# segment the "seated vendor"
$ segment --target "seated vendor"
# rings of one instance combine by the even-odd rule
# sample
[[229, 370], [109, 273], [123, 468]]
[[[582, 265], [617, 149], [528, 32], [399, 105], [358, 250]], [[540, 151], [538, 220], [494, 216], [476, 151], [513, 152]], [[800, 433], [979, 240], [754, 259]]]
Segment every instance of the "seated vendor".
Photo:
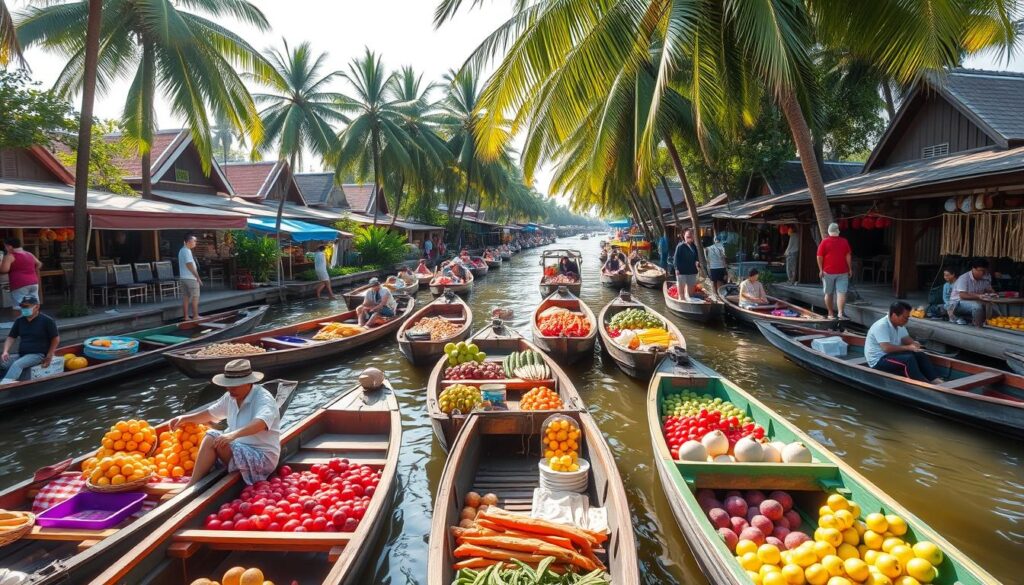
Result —
[[[3, 375], [0, 385], [13, 383], [20, 380], [25, 370], [38, 365], [49, 367], [60, 342], [59, 332], [55, 321], [47, 315], [40, 313], [39, 300], [30, 294], [21, 298], [19, 303], [20, 315], [14, 322], [4, 342], [2, 355], [0, 355], [0, 371]], [[19, 340], [18, 353], [12, 354], [10, 351], [15, 339]]]
[[864, 350], [868, 365], [875, 369], [919, 381], [938, 384], [944, 381], [938, 374], [928, 357], [923, 353], [922, 346], [911, 337], [905, 327], [910, 318], [911, 306], [904, 301], [896, 301], [889, 308], [888, 314], [877, 321], [870, 327], [865, 341]]
[[418, 264], [415, 270], [416, 273], [420, 274], [429, 275], [434, 273], [426, 264], [426, 259], [420, 259]]
[[397, 302], [391, 291], [382, 286], [378, 278], [374, 277], [369, 282], [371, 288], [366, 291], [363, 304], [356, 308], [359, 326], [373, 327], [383, 323], [388, 319], [395, 316], [397, 309]]
[[249, 360], [237, 359], [227, 362], [223, 373], [213, 377], [212, 383], [226, 389], [225, 394], [207, 410], [170, 419], [169, 425], [172, 430], [185, 423], [200, 424], [227, 420], [227, 431], [207, 430], [199, 447], [189, 486], [206, 476], [215, 464], [226, 465], [229, 472], [239, 471], [244, 481], [250, 485], [266, 479], [277, 467], [280, 454], [280, 415], [275, 398], [259, 383], [264, 377], [262, 373], [252, 371]]
[[764, 286], [759, 280], [759, 271], [756, 269], [751, 269], [748, 273], [748, 277], [739, 284], [739, 305], [743, 308], [749, 308], [757, 306], [765, 305], [769, 303]]
[[384, 287], [393, 292], [397, 291], [404, 287], [404, 284], [400, 284], [398, 277], [393, 275], [387, 277], [383, 285]]
[[625, 264], [620, 259], [619, 254], [612, 252], [602, 268], [602, 272], [609, 275], [619, 274], [625, 272]]
[[953, 311], [954, 316], [959, 317], [957, 324], [966, 324], [965, 318], [970, 318], [972, 324], [977, 327], [983, 325], [986, 318], [986, 307], [982, 300], [986, 295], [994, 294], [988, 270], [989, 266], [987, 259], [978, 258], [971, 261], [969, 265], [969, 270], [957, 278], [953, 285], [950, 297], [950, 302], [955, 304]]
[[558, 267], [561, 274], [578, 278], [579, 276], [579, 266], [575, 261], [567, 256], [564, 256], [560, 258]]
[[404, 284], [405, 287], [410, 287], [415, 286], [418, 282], [417, 278], [407, 266], [403, 266], [399, 271], [398, 276], [399, 281]]

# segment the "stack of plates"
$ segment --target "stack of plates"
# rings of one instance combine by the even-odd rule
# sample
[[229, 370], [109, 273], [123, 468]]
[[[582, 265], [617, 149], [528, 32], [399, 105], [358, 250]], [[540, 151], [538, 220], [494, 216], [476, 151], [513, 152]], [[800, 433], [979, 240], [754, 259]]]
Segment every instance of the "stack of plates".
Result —
[[577, 461], [580, 469], [574, 472], [560, 472], [551, 470], [546, 459], [541, 459], [538, 464], [540, 470], [539, 481], [540, 487], [551, 491], [558, 491], [582, 493], [587, 490], [589, 483], [589, 472], [590, 466], [589, 462], [582, 458]]

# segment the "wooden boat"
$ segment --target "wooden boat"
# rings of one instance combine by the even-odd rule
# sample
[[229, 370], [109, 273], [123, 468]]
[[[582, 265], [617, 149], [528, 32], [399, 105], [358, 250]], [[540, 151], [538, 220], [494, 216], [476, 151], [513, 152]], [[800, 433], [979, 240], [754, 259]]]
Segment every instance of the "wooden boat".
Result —
[[506, 385], [506, 396], [507, 410], [492, 412], [515, 411], [522, 395], [534, 387], [545, 386], [557, 392], [565, 408], [570, 409], [580, 408], [581, 400], [570, 379], [556, 363], [536, 346], [525, 339], [516, 331], [506, 326], [498, 320], [471, 336], [469, 340], [488, 356], [488, 361], [501, 361], [512, 352], [532, 350], [539, 353], [550, 370], [551, 376], [545, 380], [506, 379], [502, 380], [444, 380], [444, 372], [449, 367], [445, 356], [439, 359], [429, 378], [427, 388], [427, 407], [434, 433], [443, 448], [448, 449], [469, 413], [447, 414], [441, 411], [438, 399], [444, 388], [454, 384], [465, 384], [475, 386], [494, 383]]
[[473, 275], [472, 271], [466, 270], [467, 278], [463, 283], [457, 284], [440, 284], [435, 281], [442, 276], [438, 274], [429, 282], [429, 287], [432, 295], [436, 297], [442, 295], [445, 290], [449, 290], [461, 296], [466, 297], [471, 293], [475, 279]]
[[[719, 498], [728, 489], [787, 490], [793, 496], [796, 510], [805, 518], [817, 518], [817, 512], [831, 493], [838, 493], [859, 504], [864, 514], [878, 512], [898, 515], [909, 525], [908, 537], [915, 542], [926, 540], [938, 545], [946, 558], [938, 567], [936, 585], [996, 583], [995, 579], [917, 517], [816, 441], [727, 379], [695, 361], [682, 365], [666, 359], [651, 380], [648, 391], [647, 415], [657, 471], [673, 514], [697, 562], [708, 581], [714, 585], [749, 585], [751, 580], [718, 534], [697, 500], [697, 490], [714, 490]], [[661, 407], [666, 397], [686, 390], [730, 401], [768, 431], [773, 440], [803, 443], [812, 453], [812, 463], [711, 463], [674, 460], [662, 432]], [[805, 523], [801, 529], [811, 535], [815, 523]], [[758, 323], [770, 327], [775, 325]]]
[[[734, 284], [728, 284], [719, 288], [718, 295], [724, 301], [726, 311], [735, 318], [752, 326], [761, 321], [810, 327], [817, 329], [826, 329], [836, 324], [836, 320], [831, 320], [812, 311], [785, 301], [776, 297], [768, 296], [769, 304], [761, 306], [746, 308], [739, 305], [739, 287]], [[789, 316], [773, 315], [772, 311], [779, 309], [793, 311], [798, 316]]]
[[656, 289], [661, 287], [666, 280], [667, 274], [664, 269], [652, 263], [648, 263], [648, 270], [643, 271], [639, 271], [634, 268], [634, 273], [637, 283], [644, 287]]
[[[597, 322], [593, 313], [587, 305], [564, 287], [560, 287], [557, 291], [551, 294], [540, 303], [535, 311], [531, 320], [532, 328], [532, 339], [536, 346], [548, 354], [559, 363], [573, 363], [588, 356], [592, 356], [597, 337]], [[583, 315], [591, 325], [590, 331], [585, 337], [547, 336], [542, 334], [538, 326], [539, 316], [546, 310], [553, 307], [561, 307]]]
[[[532, 491], [539, 486], [538, 460], [543, 457], [538, 440], [546, 416], [536, 416], [523, 412], [473, 413], [458, 436], [447, 458], [434, 502], [428, 552], [427, 585], [448, 585], [454, 581], [454, 539], [449, 528], [459, 524], [465, 497], [471, 490], [482, 494], [493, 493], [498, 497], [498, 506], [508, 511], [529, 514], [532, 509]], [[615, 585], [636, 585], [640, 583], [637, 547], [625, 491], [612, 454], [590, 413], [583, 411], [561, 411], [579, 425], [582, 439], [580, 457], [591, 463], [587, 492], [590, 506], [605, 507], [610, 533], [603, 550], [594, 550]]]
[[[263, 319], [268, 307], [264, 305], [207, 315], [193, 321], [185, 321], [121, 335], [139, 340], [138, 353], [120, 359], [102, 360], [88, 358], [89, 366], [31, 380], [17, 382], [0, 386], [0, 409], [8, 408], [51, 399], [61, 394], [73, 391], [77, 392], [110, 380], [123, 380], [134, 374], [163, 364], [163, 355], [166, 351], [191, 347], [252, 331]], [[55, 360], [66, 354], [83, 355], [83, 343], [57, 348]]]
[[487, 262], [480, 256], [471, 256], [471, 263], [468, 267], [469, 269], [476, 278], [480, 278], [484, 276], [490, 271]]
[[511, 260], [514, 252], [510, 250], [509, 252], [501, 252], [500, 255], [502, 261], [507, 261]]
[[1005, 355], [1007, 363], [1011, 370], [1019, 374], [1024, 375], [1024, 353], [1018, 353], [1007, 351]]
[[[433, 362], [444, 355], [444, 347], [447, 343], [462, 341], [469, 335], [473, 317], [472, 311], [466, 302], [460, 297], [449, 291], [420, 309], [407, 320], [396, 333], [400, 350], [405, 357], [413, 364], [419, 366]], [[408, 330], [414, 328], [417, 323], [425, 317], [439, 317], [447, 319], [460, 327], [456, 334], [446, 338], [434, 340], [411, 339], [405, 334]]]
[[[934, 354], [927, 355], [945, 381], [936, 385], [891, 374], [869, 367], [864, 356], [864, 337], [849, 333], [827, 333], [809, 328], [763, 322], [758, 322], [757, 326], [768, 341], [799, 365], [831, 379], [959, 422], [972, 424], [991, 431], [1024, 437], [1024, 375], [1014, 374]], [[812, 349], [812, 340], [838, 335], [848, 346], [848, 354], [842, 357], [834, 357]]]
[[[541, 253], [540, 264], [542, 269], [539, 284], [540, 294], [544, 297], [548, 296], [555, 292], [559, 287], [565, 287], [568, 291], [577, 296], [580, 296], [582, 285], [582, 255], [578, 250], [562, 249], [557, 250], [546, 250]], [[581, 273], [577, 282], [568, 282], [564, 283], [554, 282], [546, 282], [548, 277], [545, 275], [545, 271], [552, 266], [557, 266], [562, 257], [568, 257], [572, 259], [580, 269]]]
[[203, 528], [206, 516], [217, 511], [221, 504], [237, 498], [245, 485], [238, 472], [227, 475], [141, 540], [128, 554], [93, 581], [92, 585], [155, 583], [184, 584], [204, 575], [218, 581], [229, 567], [259, 567], [267, 579], [277, 583], [299, 582], [304, 584], [349, 585], [367, 582], [359, 572], [372, 555], [376, 540], [389, 528], [401, 438], [401, 419], [398, 404], [391, 386], [385, 382], [384, 388], [366, 392], [358, 386], [345, 392], [336, 400], [293, 425], [283, 434], [280, 461], [296, 471], [308, 470], [313, 464], [324, 464], [334, 458], [346, 458], [352, 463], [366, 465], [381, 471], [380, 481], [356, 530], [352, 532], [288, 532], [207, 530]]
[[[127, 520], [114, 528], [99, 530], [33, 527], [30, 533], [13, 543], [0, 548], [0, 566], [29, 574], [32, 584], [53, 584], [67, 581], [82, 582], [115, 564], [145, 536], [225, 475], [225, 470], [216, 468], [194, 486], [186, 488], [183, 484], [161, 483], [148, 484], [144, 489], [148, 501], [156, 506], [137, 518]], [[30, 510], [35, 496], [45, 484], [66, 472], [80, 472], [83, 463], [93, 455], [93, 451], [54, 466], [0, 492], [0, 508], [8, 510]], [[279, 412], [283, 414], [293, 397], [297, 382], [272, 379], [262, 384], [276, 396]], [[168, 431], [167, 421], [154, 425], [157, 433]], [[208, 403], [190, 412], [198, 412], [209, 408], [214, 403]]]
[[163, 354], [168, 361], [189, 377], [207, 377], [223, 372], [226, 362], [242, 357], [249, 360], [254, 370], [265, 372], [300, 366], [317, 364], [317, 360], [339, 355], [378, 340], [390, 338], [415, 311], [415, 298], [396, 294], [397, 308], [396, 316], [382, 324], [358, 334], [338, 339], [324, 340], [313, 340], [313, 336], [324, 326], [330, 323], [357, 324], [357, 315], [354, 310], [230, 339], [224, 343], [246, 343], [263, 348], [266, 352], [227, 356], [205, 357], [198, 354], [205, 346], [188, 348]]
[[631, 287], [633, 274], [630, 267], [627, 265], [625, 272], [614, 274], [606, 274], [602, 268], [600, 275], [600, 281], [602, 285], [620, 289], [625, 288], [627, 289]]
[[676, 283], [665, 281], [662, 286], [664, 301], [667, 308], [673, 313], [690, 320], [703, 323], [716, 322], [720, 321], [724, 313], [725, 304], [719, 299], [710, 296], [701, 302], [689, 302], [671, 297], [669, 293], [669, 288]]
[[497, 270], [501, 268], [502, 262], [502, 258], [499, 256], [494, 259], [484, 259], [487, 265], [490, 270]]
[[665, 329], [675, 336], [678, 341], [678, 347], [686, 349], [686, 342], [684, 336], [674, 323], [662, 315], [635, 299], [626, 291], [622, 291], [619, 296], [609, 303], [602, 309], [597, 321], [603, 349], [611, 357], [618, 367], [631, 376], [641, 378], [645, 377], [651, 373], [668, 352], [670, 348], [653, 349], [644, 351], [631, 349], [622, 346], [615, 342], [607, 330], [608, 324], [615, 315], [627, 309], [641, 309], [653, 315], [663, 322]]
[[420, 287], [428, 287], [430, 282], [435, 276], [434, 272], [428, 273], [422, 273], [413, 271], [413, 273], [417, 278]]
[[[364, 302], [366, 292], [371, 289], [373, 285], [365, 284], [342, 294], [348, 308], [353, 310]], [[418, 292], [420, 287], [419, 276], [417, 276], [417, 283], [409, 287], [403, 287], [397, 290], [391, 292], [396, 296], [404, 295], [413, 296]], [[384, 279], [380, 281], [383, 286]]]

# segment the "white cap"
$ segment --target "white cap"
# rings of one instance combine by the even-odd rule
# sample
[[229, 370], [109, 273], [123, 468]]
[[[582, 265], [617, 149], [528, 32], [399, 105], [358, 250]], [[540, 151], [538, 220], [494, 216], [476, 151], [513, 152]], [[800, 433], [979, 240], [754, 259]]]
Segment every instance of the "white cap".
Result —
[[840, 230], [838, 224], [833, 222], [828, 227], [828, 234], [831, 236], [837, 236], [840, 234]]

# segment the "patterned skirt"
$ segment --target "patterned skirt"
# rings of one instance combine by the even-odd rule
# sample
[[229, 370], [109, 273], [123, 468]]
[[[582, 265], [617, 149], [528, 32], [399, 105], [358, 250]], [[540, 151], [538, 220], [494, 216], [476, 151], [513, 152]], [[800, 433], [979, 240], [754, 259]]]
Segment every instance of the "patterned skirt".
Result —
[[[250, 485], [268, 478], [275, 470], [278, 462], [276, 457], [251, 445], [234, 440], [230, 445], [232, 453], [232, 457], [227, 467], [228, 472], [239, 471], [246, 484]], [[220, 431], [212, 429], [206, 432], [207, 437], [215, 438], [224, 433]], [[224, 465], [218, 458], [218, 465]]]

